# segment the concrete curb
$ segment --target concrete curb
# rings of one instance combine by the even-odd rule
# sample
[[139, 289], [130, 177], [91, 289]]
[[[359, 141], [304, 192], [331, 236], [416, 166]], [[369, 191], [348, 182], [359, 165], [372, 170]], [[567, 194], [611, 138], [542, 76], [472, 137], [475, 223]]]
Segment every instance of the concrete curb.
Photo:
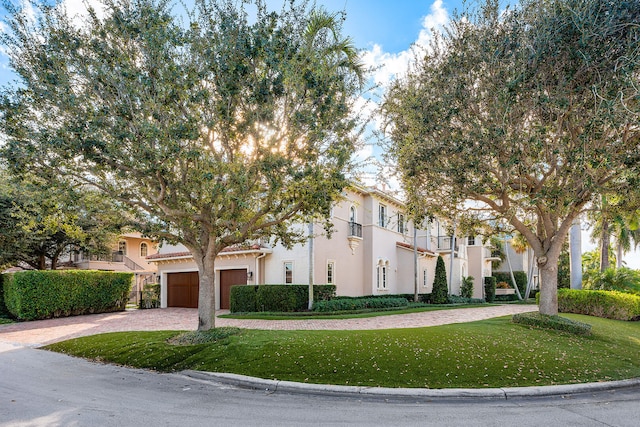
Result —
[[444, 399], [493, 399], [508, 400], [513, 398], [534, 397], [546, 397], [599, 392], [636, 387], [640, 387], [640, 378], [619, 381], [547, 386], [493, 388], [479, 389], [436, 389], [414, 388], [396, 388], [353, 386], [327, 385], [263, 379], [235, 374], [187, 370], [179, 373], [193, 379], [212, 382], [248, 389], [268, 391], [273, 393], [280, 392], [295, 394], [306, 394], [390, 399], [401, 399], [408, 398], [425, 400]]

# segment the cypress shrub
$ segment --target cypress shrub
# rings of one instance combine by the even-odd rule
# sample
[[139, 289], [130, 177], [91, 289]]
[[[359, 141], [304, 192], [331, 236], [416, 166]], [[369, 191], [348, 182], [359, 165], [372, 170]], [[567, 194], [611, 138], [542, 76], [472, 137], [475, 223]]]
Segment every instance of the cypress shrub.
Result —
[[12, 316], [19, 320], [31, 320], [74, 315], [120, 311], [124, 310], [129, 296], [133, 277], [132, 273], [97, 271], [27, 271], [13, 273], [6, 275], [4, 284], [5, 302], [8, 310]]
[[449, 300], [448, 297], [448, 287], [446, 274], [446, 270], [443, 258], [440, 255], [437, 260], [433, 285], [431, 297], [433, 304], [447, 304]]
[[495, 301], [495, 297], [496, 284], [497, 282], [496, 277], [492, 276], [489, 276], [484, 278], [485, 300], [490, 303]]

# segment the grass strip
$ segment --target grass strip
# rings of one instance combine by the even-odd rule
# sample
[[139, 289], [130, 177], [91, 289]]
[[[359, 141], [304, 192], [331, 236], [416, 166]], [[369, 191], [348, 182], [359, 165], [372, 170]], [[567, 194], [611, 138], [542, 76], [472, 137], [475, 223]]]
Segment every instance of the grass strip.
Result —
[[312, 319], [343, 319], [364, 318], [393, 315], [443, 310], [484, 307], [498, 305], [496, 304], [450, 304], [432, 305], [422, 305], [410, 307], [396, 307], [384, 309], [370, 309], [330, 312], [311, 312], [313, 311], [287, 313], [275, 312], [239, 313], [220, 315], [218, 317], [225, 318], [263, 320], [289, 320]]
[[564, 384], [626, 379], [640, 376], [640, 322], [626, 322], [567, 314], [568, 318], [592, 324], [592, 336], [579, 336], [559, 331], [525, 327], [511, 323], [510, 317], [424, 328], [374, 331], [280, 331], [246, 330], [208, 344], [186, 345], [170, 345], [167, 340], [181, 333], [176, 331], [112, 333], [81, 338], [50, 345], [48, 349], [95, 360], [162, 371], [174, 371], [188, 369], [242, 374], [263, 378], [326, 384], [394, 387], [463, 388], [505, 387]]

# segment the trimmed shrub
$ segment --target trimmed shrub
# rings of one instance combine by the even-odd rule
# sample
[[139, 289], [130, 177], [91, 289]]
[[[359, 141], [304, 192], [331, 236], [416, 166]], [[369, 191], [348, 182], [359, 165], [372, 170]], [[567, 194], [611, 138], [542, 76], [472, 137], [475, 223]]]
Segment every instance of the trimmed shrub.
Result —
[[0, 317], [8, 317], [10, 313], [9, 312], [6, 306], [4, 296], [4, 289], [3, 285], [4, 279], [4, 275], [0, 273]]
[[439, 255], [436, 264], [435, 275], [432, 290], [432, 304], [447, 304], [449, 300], [448, 297], [448, 286], [446, 274], [446, 270], [443, 258]]
[[540, 314], [539, 312], [531, 312], [527, 313], [515, 314], [512, 318], [512, 323], [520, 324], [542, 328], [562, 331], [572, 333], [578, 335], [583, 335], [587, 336], [591, 334], [591, 325], [558, 316], [552, 316]]
[[484, 278], [484, 280], [485, 300], [490, 303], [495, 301], [495, 297], [496, 283], [497, 281], [495, 277], [491, 276]]
[[614, 291], [582, 290], [558, 289], [558, 308], [560, 312], [582, 314], [618, 320], [640, 320], [640, 296], [632, 294]]
[[354, 298], [346, 297], [338, 297], [331, 300], [314, 302], [313, 311], [320, 312], [346, 311], [370, 309], [380, 309], [402, 307], [406, 307], [409, 303], [406, 298], [400, 297], [373, 297], [366, 298], [358, 297]]
[[483, 304], [487, 302], [483, 299], [473, 298], [461, 297], [463, 296], [450, 295], [449, 298], [449, 302], [452, 304]]
[[141, 297], [139, 305], [140, 309], [160, 308], [160, 290], [161, 286], [158, 282], [157, 284], [146, 284], [141, 292]]
[[132, 283], [133, 274], [117, 272], [68, 270], [66, 271], [26, 271], [7, 274], [4, 282], [5, 302], [8, 310], [12, 316], [19, 320], [31, 320], [94, 313], [121, 311], [125, 309]]
[[473, 294], [473, 284], [474, 278], [471, 276], [467, 276], [462, 279], [462, 283], [460, 292], [460, 296], [464, 298], [472, 298]]
[[256, 285], [236, 285], [231, 287], [230, 294], [230, 312], [234, 313], [243, 312], [257, 312], [256, 297], [258, 286]]
[[511, 276], [509, 272], [494, 272], [492, 276], [496, 278], [496, 282], [503, 282], [507, 283], [510, 287], [515, 289], [515, 286], [517, 286], [519, 291], [522, 296], [524, 296], [526, 289], [528, 279], [527, 278], [527, 274], [523, 271], [513, 271], [514, 278], [516, 282], [515, 285], [511, 279]]
[[494, 298], [494, 302], [506, 302], [517, 301], [518, 299], [517, 295], [515, 294], [510, 294], [508, 295], [495, 295]]
[[[304, 311], [308, 309], [308, 285], [240, 285], [231, 287], [230, 300], [230, 310], [232, 313], [243, 312], [289, 312]], [[335, 296], [336, 290], [336, 285], [314, 285], [313, 289], [314, 295], [314, 301], [321, 301]]]

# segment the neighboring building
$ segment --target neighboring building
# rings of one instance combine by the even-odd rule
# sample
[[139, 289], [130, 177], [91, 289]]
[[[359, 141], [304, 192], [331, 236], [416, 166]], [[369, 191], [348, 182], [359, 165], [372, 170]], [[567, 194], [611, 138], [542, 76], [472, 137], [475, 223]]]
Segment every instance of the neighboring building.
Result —
[[157, 268], [155, 264], [148, 261], [147, 257], [152, 256], [158, 252], [157, 243], [147, 238], [143, 238], [140, 233], [128, 233], [120, 236], [113, 244], [111, 253], [100, 255], [92, 254], [81, 251], [72, 251], [67, 261], [62, 263], [68, 268], [87, 270], [121, 271], [134, 273], [135, 278], [131, 296], [132, 301], [138, 302], [139, 294], [145, 284], [152, 283], [157, 283]]
[[[243, 247], [228, 248], [219, 254], [216, 264], [216, 300], [218, 309], [229, 309], [229, 294], [231, 286], [241, 284], [309, 284], [310, 267], [312, 267], [314, 284], [336, 284], [337, 295], [352, 296], [414, 293], [414, 237], [413, 223], [408, 220], [403, 202], [388, 194], [376, 189], [353, 186], [345, 191], [345, 198], [334, 207], [332, 214], [334, 232], [330, 239], [323, 235], [321, 225], [314, 226], [313, 251], [313, 266], [309, 265], [309, 244], [297, 245], [289, 250], [279, 244], [271, 247], [255, 242]], [[163, 245], [157, 254], [148, 256], [147, 260], [156, 264], [161, 286], [161, 307], [197, 307], [198, 289], [198, 270], [191, 254], [184, 246]], [[452, 237], [442, 234], [446, 228], [436, 220], [426, 229], [417, 229], [418, 281], [418, 293], [431, 293], [437, 256], [443, 255], [449, 276]], [[474, 276], [474, 297], [481, 298], [483, 294], [483, 277], [491, 275], [491, 254], [479, 240], [470, 242], [464, 237], [454, 246], [453, 275], [451, 294], [459, 294], [462, 276]]]

